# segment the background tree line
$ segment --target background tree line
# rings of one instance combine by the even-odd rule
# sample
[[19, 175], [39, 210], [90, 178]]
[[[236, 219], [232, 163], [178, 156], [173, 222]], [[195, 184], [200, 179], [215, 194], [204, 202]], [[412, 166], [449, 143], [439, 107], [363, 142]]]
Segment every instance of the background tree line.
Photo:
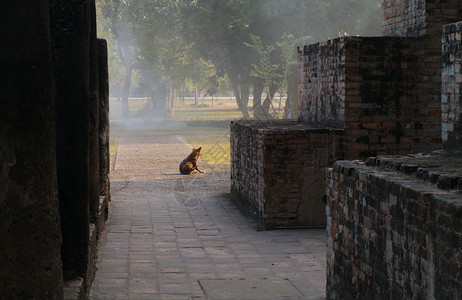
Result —
[[[287, 118], [294, 117], [294, 108], [297, 96], [296, 46], [348, 35], [379, 35], [381, 29], [380, 0], [97, 0], [99, 35], [109, 41], [110, 76], [112, 92], [121, 98], [124, 118], [129, 120], [128, 98], [131, 89], [150, 98], [144, 110], [147, 115], [162, 117], [172, 108], [175, 99], [183, 97], [185, 92], [203, 90], [209, 95], [215, 95], [226, 90], [232, 91], [243, 117], [249, 118], [249, 97], [253, 94], [253, 114], [255, 118], [266, 119], [276, 114]], [[287, 99], [285, 108], [274, 107], [272, 99], [277, 92], [285, 94]]]

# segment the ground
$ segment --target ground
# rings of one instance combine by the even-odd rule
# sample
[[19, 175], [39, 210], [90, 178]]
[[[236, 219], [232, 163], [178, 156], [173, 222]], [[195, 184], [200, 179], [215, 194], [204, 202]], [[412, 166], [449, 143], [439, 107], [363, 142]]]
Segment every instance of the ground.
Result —
[[310, 229], [258, 231], [254, 222], [235, 207], [229, 196], [229, 164], [210, 164], [200, 161], [199, 166], [207, 173], [194, 175], [180, 175], [178, 168], [181, 160], [189, 154], [192, 146], [187, 144], [185, 140], [201, 133], [144, 130], [146, 131], [122, 131], [111, 134], [119, 139], [119, 148], [111, 174], [111, 193], [110, 216], [100, 242], [96, 276], [91, 291], [91, 299], [314, 299], [325, 297], [325, 280], [326, 260], [325, 245], [326, 235], [324, 229]]

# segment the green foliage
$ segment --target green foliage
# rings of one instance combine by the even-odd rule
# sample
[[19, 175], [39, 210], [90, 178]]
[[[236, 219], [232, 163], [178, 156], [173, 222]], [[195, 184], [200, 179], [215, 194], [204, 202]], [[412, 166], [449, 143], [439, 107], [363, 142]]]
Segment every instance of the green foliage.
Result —
[[284, 76], [279, 73], [280, 68], [280, 64], [276, 64], [272, 63], [271, 56], [276, 47], [273, 45], [264, 46], [261, 38], [257, 36], [250, 34], [252, 43], [243, 43], [252, 48], [256, 51], [259, 56], [258, 64], [253, 63], [252, 65], [253, 69], [250, 71], [250, 75], [262, 79], [266, 86], [272, 86], [278, 83], [279, 79]]
[[[135, 72], [134, 79], [140, 93], [148, 95], [163, 89], [194, 90], [196, 86], [212, 95], [218, 94], [223, 87], [232, 88], [235, 93], [239, 92], [238, 87], [248, 86], [254, 79], [262, 80], [267, 88], [271, 86], [284, 90], [287, 85], [287, 78], [296, 62], [295, 53], [295, 46], [308, 42], [316, 42], [347, 35], [379, 35], [381, 25], [380, 0], [162, 0], [97, 0], [99, 31], [99, 35], [109, 41], [109, 54], [111, 87], [122, 86], [124, 82], [124, 67], [130, 66]], [[242, 89], [237, 96], [241, 96], [246, 92]]]
[[[286, 87], [287, 76], [290, 74], [291, 67], [297, 63], [295, 50], [297, 45], [302, 44], [310, 39], [309, 37], [302, 37], [297, 39], [291, 34], [283, 34], [280, 42], [277, 42], [271, 45], [264, 45], [261, 37], [250, 34], [252, 43], [243, 43], [247, 46], [255, 50], [259, 58], [258, 63], [253, 63], [252, 65], [253, 69], [250, 71], [250, 75], [263, 80], [264, 85], [268, 87], [277, 85], [281, 85], [281, 92], [283, 92]], [[275, 50], [278, 50], [279, 56], [272, 55]], [[283, 80], [281, 84], [281, 79]]]

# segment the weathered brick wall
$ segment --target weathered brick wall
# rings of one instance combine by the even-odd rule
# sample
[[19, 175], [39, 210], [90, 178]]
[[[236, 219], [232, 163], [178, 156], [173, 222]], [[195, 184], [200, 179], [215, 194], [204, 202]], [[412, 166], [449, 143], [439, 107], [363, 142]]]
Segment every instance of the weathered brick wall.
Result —
[[343, 161], [337, 162], [327, 171], [328, 214], [327, 299], [459, 299], [462, 293], [462, 203], [460, 194], [462, 159], [432, 155], [415, 155], [408, 157], [384, 157], [368, 161], [368, 166], [363, 163]]
[[231, 192], [233, 200], [242, 208], [248, 212], [252, 217], [261, 219], [263, 215], [263, 208], [261, 204], [264, 202], [263, 193], [263, 150], [262, 139], [258, 128], [247, 126], [238, 122], [231, 122], [230, 135], [231, 167]]
[[427, 57], [424, 49], [426, 43], [423, 39], [384, 37], [380, 38], [348, 37], [309, 46], [299, 49], [300, 101], [300, 111], [299, 120], [317, 126], [331, 126], [345, 129], [346, 142], [345, 157], [349, 159], [363, 158], [380, 154], [401, 154], [434, 150], [440, 148], [440, 120], [439, 89], [440, 76], [433, 65], [435, 59]]
[[231, 125], [231, 191], [233, 200], [242, 208], [255, 218], [260, 225], [266, 229], [284, 227], [325, 225], [326, 219], [324, 204], [325, 187], [324, 170], [335, 161], [338, 136], [343, 132], [326, 129], [315, 129], [301, 123], [290, 122], [235, 121]]
[[462, 3], [457, 0], [384, 0], [383, 5], [383, 32], [385, 36], [428, 37], [438, 38], [441, 33], [441, 27], [446, 24], [457, 22], [462, 20]]
[[400, 36], [417, 37], [424, 36], [426, 27], [425, 24], [425, 0], [410, 0], [406, 1], [398, 0], [385, 0], [383, 3], [383, 25], [382, 29], [385, 36]]
[[344, 122], [344, 114], [345, 92], [344, 86], [345, 76], [345, 66], [344, 43], [344, 39], [336, 39], [323, 43], [313, 44], [300, 49], [298, 57], [299, 85], [299, 120], [303, 122], [312, 123], [322, 126], [338, 128], [343, 128]]
[[[423, 39], [381, 37], [383, 38], [351, 38], [345, 46], [347, 56], [345, 66], [347, 71], [345, 86], [346, 91], [345, 102], [345, 126], [346, 134], [349, 139], [347, 143], [352, 146], [349, 154], [347, 150], [346, 157], [352, 158], [374, 156], [378, 154], [402, 154], [423, 152], [438, 149], [440, 145], [440, 112], [438, 86], [441, 79], [438, 71], [433, 71], [431, 76], [428, 71], [425, 53], [422, 49]], [[354, 155], [359, 152], [359, 156]]]
[[442, 137], [444, 149], [448, 151], [462, 151], [462, 105], [461, 101], [462, 83], [462, 70], [461, 66], [462, 62], [462, 41], [461, 37], [462, 31], [462, 22], [451, 24], [443, 27], [442, 46], [443, 51], [442, 60], [442, 97], [441, 101], [442, 113]]

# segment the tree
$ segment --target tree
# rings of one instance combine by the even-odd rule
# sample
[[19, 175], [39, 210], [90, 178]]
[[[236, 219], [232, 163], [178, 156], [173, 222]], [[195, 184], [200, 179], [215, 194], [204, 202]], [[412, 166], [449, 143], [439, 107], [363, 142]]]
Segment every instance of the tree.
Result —
[[137, 10], [130, 5], [131, 2], [118, 0], [104, 0], [99, 5], [102, 13], [102, 17], [106, 19], [106, 24], [111, 33], [115, 43], [116, 41], [118, 57], [123, 68], [124, 72], [122, 88], [121, 92], [122, 108], [123, 117], [126, 122], [130, 119], [130, 115], [128, 103], [128, 99], [132, 82], [133, 68], [134, 70], [137, 49], [133, 37], [135, 30], [132, 22], [134, 11]]
[[143, 84], [147, 89], [151, 96], [144, 110], [146, 114], [158, 117], [162, 117], [172, 110], [176, 96], [176, 90], [184, 89], [186, 82], [191, 82], [195, 86], [204, 86], [206, 81], [215, 74], [214, 66], [200, 56], [195, 55], [190, 43], [181, 35], [183, 24], [181, 20], [183, 8], [186, 5], [184, 1], [166, 0], [132, 0], [139, 8], [139, 13], [134, 21], [137, 28], [136, 40], [140, 50], [138, 66], [143, 75]]
[[249, 118], [248, 105], [250, 89], [250, 75], [249, 73], [252, 55], [244, 44], [250, 40], [249, 29], [253, 13], [255, 12], [253, 1], [235, 0], [236, 1], [211, 0], [198, 0], [196, 1], [188, 1], [188, 6], [184, 8], [183, 13], [184, 30], [183, 35], [192, 45], [196, 53], [213, 64], [216, 70], [217, 76], [222, 77], [226, 74], [229, 79], [239, 108], [245, 118]]
[[[363, 0], [319, 0], [315, 1], [297, 0], [198, 0], [188, 2], [188, 9], [183, 20], [187, 23], [185, 35], [199, 55], [210, 60], [215, 66], [218, 74], [224, 73], [228, 75], [239, 107], [245, 118], [249, 117], [247, 109], [249, 92], [249, 86], [253, 85], [254, 105], [254, 114], [261, 117], [268, 117], [268, 110], [275, 92], [281, 85], [293, 87], [293, 82], [289, 83], [289, 79], [295, 79], [291, 75], [291, 67], [294, 61], [293, 50], [289, 55], [284, 45], [294, 46], [301, 36], [312, 36], [311, 42], [350, 34], [367, 34], [368, 30], [375, 34], [379, 34], [380, 22], [379, 1]], [[260, 98], [266, 86], [267, 96], [262, 106]]]
[[[278, 89], [281, 93], [287, 91], [287, 103], [293, 108], [285, 110], [285, 116], [294, 115], [295, 92], [294, 59], [295, 45], [302, 36], [311, 36], [310, 43], [340, 36], [360, 34], [364, 35], [380, 33], [380, 0], [180, 0], [102, 0], [104, 4], [102, 9], [118, 46], [120, 59], [125, 71], [125, 88], [130, 81], [131, 70], [135, 69], [140, 72], [142, 87], [150, 90], [152, 102], [151, 109], [157, 109], [155, 103], [172, 103], [176, 89], [183, 89], [187, 83], [209, 90], [218, 81], [228, 78], [239, 108], [244, 118], [249, 118], [248, 104], [251, 87], [254, 97], [254, 116], [267, 118], [274, 94]], [[262, 104], [261, 97], [266, 88], [267, 96]], [[277, 114], [281, 115], [281, 107], [277, 108]]]

